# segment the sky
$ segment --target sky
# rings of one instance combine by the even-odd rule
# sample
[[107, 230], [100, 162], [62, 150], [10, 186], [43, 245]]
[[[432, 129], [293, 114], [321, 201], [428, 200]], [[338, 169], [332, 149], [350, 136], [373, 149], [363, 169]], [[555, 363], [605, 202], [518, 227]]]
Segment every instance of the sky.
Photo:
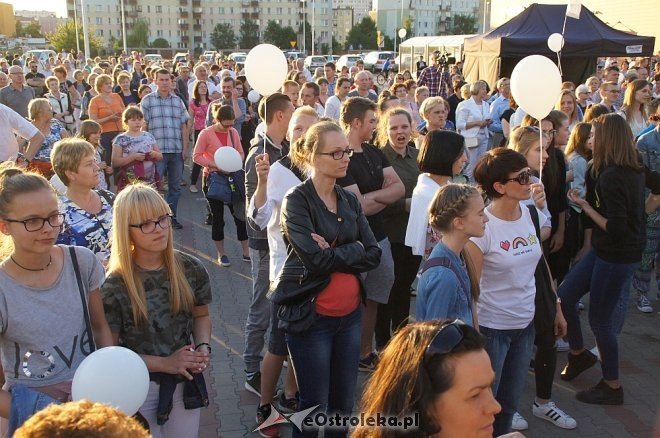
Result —
[[66, 17], [67, 9], [65, 0], [32, 0], [28, 1], [22, 0], [2, 0], [2, 2], [13, 4], [15, 10], [46, 10], [55, 12], [58, 17]]

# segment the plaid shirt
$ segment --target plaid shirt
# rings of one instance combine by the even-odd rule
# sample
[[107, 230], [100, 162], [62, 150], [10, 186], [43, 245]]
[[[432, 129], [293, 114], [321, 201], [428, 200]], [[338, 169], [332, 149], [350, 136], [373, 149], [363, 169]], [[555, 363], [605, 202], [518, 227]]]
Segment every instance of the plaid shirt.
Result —
[[162, 153], [178, 153], [182, 152], [182, 132], [181, 125], [187, 122], [190, 118], [182, 100], [178, 96], [170, 94], [163, 99], [157, 91], [146, 96], [141, 102], [141, 108], [150, 133], [155, 137], [159, 148]]
[[427, 86], [429, 89], [430, 97], [440, 96], [446, 99], [449, 95], [450, 85], [450, 77], [448, 72], [442, 72], [441, 68], [437, 68], [434, 66], [429, 66], [422, 71], [417, 82], [417, 86]]

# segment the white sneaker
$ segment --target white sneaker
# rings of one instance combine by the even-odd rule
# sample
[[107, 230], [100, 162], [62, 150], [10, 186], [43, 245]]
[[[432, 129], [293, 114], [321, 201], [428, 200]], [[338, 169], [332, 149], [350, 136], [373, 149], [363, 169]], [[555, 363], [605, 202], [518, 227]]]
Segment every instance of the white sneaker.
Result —
[[532, 409], [534, 416], [546, 420], [563, 429], [575, 429], [577, 426], [576, 420], [571, 417], [560, 409], [556, 407], [555, 402], [550, 401], [546, 404], [540, 405], [535, 402], [534, 401]]
[[581, 299], [580, 301], [579, 299], [578, 304], [578, 310], [580, 311], [585, 309], [585, 307]]
[[556, 344], [557, 346], [557, 351], [560, 352], [564, 352], [569, 351], [569, 343], [563, 339], [561, 338], [559, 339], [558, 339]]
[[599, 351], [597, 346], [595, 346], [589, 351], [592, 353], [596, 356], [599, 361], [601, 360], [600, 352]]
[[653, 308], [649, 300], [645, 295], [641, 294], [640, 294], [636, 304], [639, 311], [643, 313], [651, 313], [653, 312]]
[[512, 425], [512, 429], [517, 431], [526, 430], [529, 428], [528, 422], [517, 412], [515, 412], [513, 416]]

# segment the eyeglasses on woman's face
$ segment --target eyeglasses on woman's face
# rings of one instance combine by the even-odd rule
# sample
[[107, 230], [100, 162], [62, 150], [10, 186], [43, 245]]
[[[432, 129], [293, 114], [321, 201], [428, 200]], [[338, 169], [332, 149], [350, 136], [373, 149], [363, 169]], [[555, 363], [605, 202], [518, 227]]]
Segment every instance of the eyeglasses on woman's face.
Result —
[[530, 168], [526, 168], [517, 175], [516, 177], [507, 179], [501, 182], [505, 184], [512, 181], [518, 182], [521, 185], [526, 185], [530, 184], [532, 175], [532, 172]]
[[335, 160], [341, 160], [346, 154], [349, 158], [353, 156], [354, 151], [355, 150], [351, 148], [347, 148], [347, 149], [324, 153], [319, 152], [317, 155], [323, 155], [330, 156]]
[[133, 228], [139, 228], [143, 234], [150, 234], [156, 232], [157, 226], [164, 230], [170, 227], [172, 217], [169, 213], [154, 220], [150, 220], [143, 222], [139, 224], [130, 224], [129, 226]]
[[52, 228], [58, 228], [62, 226], [65, 219], [65, 215], [61, 213], [56, 213], [46, 218], [36, 217], [23, 220], [16, 220], [5, 218], [4, 221], [11, 223], [22, 223], [24, 226], [26, 231], [31, 232], [36, 232], [42, 230], [47, 221]]

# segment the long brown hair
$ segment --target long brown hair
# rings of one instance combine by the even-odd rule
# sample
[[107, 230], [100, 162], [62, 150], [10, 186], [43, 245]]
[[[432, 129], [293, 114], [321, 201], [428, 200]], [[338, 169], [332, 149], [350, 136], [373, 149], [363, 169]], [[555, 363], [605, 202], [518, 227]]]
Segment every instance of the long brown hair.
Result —
[[591, 134], [592, 125], [589, 123], [578, 123], [572, 130], [565, 152], [565, 156], [568, 157], [572, 154], [575, 153], [579, 155], [583, 158], [588, 161], [592, 159], [592, 151], [587, 148], [587, 143]]
[[448, 321], [436, 321], [412, 323], [400, 329], [394, 336], [383, 351], [376, 369], [367, 384], [360, 403], [360, 410], [365, 416], [388, 415], [399, 417], [420, 413], [420, 429], [407, 432], [392, 428], [360, 426], [351, 434], [352, 438], [384, 438], [406, 436], [428, 436], [438, 433], [441, 427], [436, 421], [434, 407], [438, 397], [451, 388], [453, 384], [455, 364], [454, 359], [462, 354], [483, 350], [485, 341], [472, 327], [465, 325], [460, 326], [464, 337], [450, 353], [442, 355], [434, 355], [432, 359], [424, 363], [426, 348], [441, 329]]
[[[627, 85], [621, 110], [625, 115], [626, 120], [629, 124], [633, 119], [633, 109], [635, 102], [635, 97], [636, 92], [652, 85], [647, 80], [641, 79], [636, 79]], [[645, 122], [647, 121], [649, 115], [647, 105], [641, 103], [639, 105], [639, 109]]]
[[623, 118], [616, 114], [608, 114], [599, 117], [592, 122], [594, 126], [595, 131], [592, 172], [593, 177], [597, 178], [600, 171], [609, 166], [616, 166], [625, 167], [636, 171], [640, 171], [642, 167], [639, 161], [639, 157], [635, 146], [631, 129], [628, 123]]

